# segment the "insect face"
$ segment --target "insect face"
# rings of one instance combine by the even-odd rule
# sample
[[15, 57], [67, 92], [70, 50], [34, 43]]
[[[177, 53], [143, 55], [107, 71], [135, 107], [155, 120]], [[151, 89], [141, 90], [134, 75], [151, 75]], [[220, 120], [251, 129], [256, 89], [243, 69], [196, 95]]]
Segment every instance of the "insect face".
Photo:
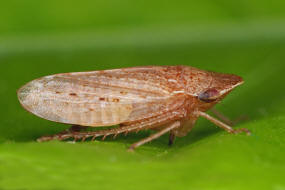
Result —
[[185, 89], [186, 93], [191, 96], [194, 97], [198, 97], [198, 99], [207, 103], [212, 102], [216, 100], [220, 100], [233, 89], [243, 83], [243, 79], [240, 77], [236, 75], [230, 74], [224, 74], [213, 72], [205, 71], [198, 69], [190, 67], [185, 67], [183, 71], [183, 80], [184, 78], [186, 84]]
[[211, 76], [211, 80], [209, 86], [201, 91], [201, 92], [197, 94], [197, 97], [200, 102], [200, 106], [202, 110], [206, 110], [210, 108], [220, 101], [221, 100], [236, 87], [242, 84], [244, 80], [240, 77], [236, 75], [228, 74], [222, 74], [218, 73], [210, 72]]

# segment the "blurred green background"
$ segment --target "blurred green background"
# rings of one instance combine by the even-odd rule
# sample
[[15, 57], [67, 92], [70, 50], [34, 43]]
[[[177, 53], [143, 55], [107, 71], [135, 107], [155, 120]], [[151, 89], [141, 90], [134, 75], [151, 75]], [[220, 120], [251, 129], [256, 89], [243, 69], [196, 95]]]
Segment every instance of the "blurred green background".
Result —
[[[285, 1], [279, 0], [268, 1], [264, 0], [240, 1], [212, 0], [190, 1], [183, 0], [173, 1], [146, 1], [115, 0], [63, 1], [10, 0], [1, 3], [0, 10], [0, 119], [0, 190], [41, 189], [45, 190], [78, 189], [157, 189], [233, 190], [248, 189], [285, 190], [285, 99], [284, 95], [285, 49]], [[141, 147], [134, 153], [126, 152], [126, 147], [151, 133], [149, 132], [120, 136], [115, 140], [108, 138], [103, 142], [99, 141], [79, 143], [58, 142], [38, 143], [34, 140], [40, 136], [61, 131], [69, 126], [44, 120], [30, 114], [22, 109], [16, 97], [16, 91], [20, 86], [33, 79], [46, 75], [63, 72], [108, 69], [144, 65], [187, 65], [214, 71], [237, 74], [245, 78], [245, 83], [228, 96], [217, 108], [232, 119], [244, 115], [250, 118], [235, 126], [249, 128], [252, 132], [251, 137], [243, 134], [230, 135], [201, 118], [191, 133], [186, 137], [177, 139], [173, 147], [167, 147], [168, 135]]]

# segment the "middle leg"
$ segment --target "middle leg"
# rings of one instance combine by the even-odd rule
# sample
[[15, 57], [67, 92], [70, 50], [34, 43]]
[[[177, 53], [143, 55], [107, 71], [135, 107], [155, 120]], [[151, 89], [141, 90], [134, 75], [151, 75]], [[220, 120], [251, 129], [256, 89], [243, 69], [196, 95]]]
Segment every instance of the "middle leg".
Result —
[[135, 143], [131, 145], [129, 149], [127, 150], [132, 151], [136, 148], [140, 146], [157, 138], [158, 138], [164, 134], [176, 128], [180, 127], [180, 121], [176, 121], [169, 126], [154, 134]]
[[171, 146], [174, 142], [176, 136], [174, 132], [170, 131], [169, 138], [169, 140], [168, 145]]

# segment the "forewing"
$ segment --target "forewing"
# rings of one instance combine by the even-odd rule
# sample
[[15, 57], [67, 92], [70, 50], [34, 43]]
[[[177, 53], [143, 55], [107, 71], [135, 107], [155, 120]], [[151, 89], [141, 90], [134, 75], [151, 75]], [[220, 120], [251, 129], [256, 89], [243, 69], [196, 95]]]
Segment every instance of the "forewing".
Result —
[[130, 122], [152, 117], [176, 108], [182, 105], [183, 101], [177, 101], [179, 96], [173, 96], [172, 91], [169, 87], [167, 78], [164, 75], [162, 67], [146, 67], [144, 68], [135, 68], [88, 72], [59, 74], [45, 77], [34, 81], [37, 85], [31, 85], [40, 87], [39, 93], [33, 98], [34, 103], [30, 108], [32, 112], [39, 116], [53, 121], [90, 126], [102, 126], [113, 125], [125, 122]]

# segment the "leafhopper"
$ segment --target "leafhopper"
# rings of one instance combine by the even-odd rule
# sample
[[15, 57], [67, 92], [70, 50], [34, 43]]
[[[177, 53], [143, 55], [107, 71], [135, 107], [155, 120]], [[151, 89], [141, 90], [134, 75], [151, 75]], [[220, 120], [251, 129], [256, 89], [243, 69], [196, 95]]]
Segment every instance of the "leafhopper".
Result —
[[[173, 143], [175, 137], [181, 137], [190, 132], [199, 116], [205, 118], [230, 133], [234, 133], [245, 132], [249, 135], [250, 131], [244, 128], [238, 129], [234, 129], [230, 126], [225, 118], [218, 114], [219, 120], [206, 113], [207, 110], [211, 109], [236, 87], [242, 84], [244, 80], [240, 77], [232, 74], [224, 74], [201, 70], [193, 67], [185, 66], [146, 66], [144, 67], [137, 67], [107, 70], [86, 72], [63, 73], [43, 77], [29, 82], [18, 90], [18, 97], [21, 104], [26, 110], [42, 118], [52, 121], [74, 125], [70, 129], [54, 135], [44, 136], [37, 140], [41, 142], [55, 139], [59, 140], [63, 140], [71, 138], [75, 140], [91, 138], [93, 140], [97, 137], [102, 136], [104, 140], [107, 136], [112, 135], [116, 136], [122, 133], [136, 132], [147, 129], [155, 130], [157, 132], [131, 145], [129, 149], [132, 150], [169, 132], [169, 144]], [[108, 129], [93, 131], [81, 131], [82, 126], [95, 127], [105, 127]], [[119, 127], [109, 129], [106, 127], [115, 125]]]

